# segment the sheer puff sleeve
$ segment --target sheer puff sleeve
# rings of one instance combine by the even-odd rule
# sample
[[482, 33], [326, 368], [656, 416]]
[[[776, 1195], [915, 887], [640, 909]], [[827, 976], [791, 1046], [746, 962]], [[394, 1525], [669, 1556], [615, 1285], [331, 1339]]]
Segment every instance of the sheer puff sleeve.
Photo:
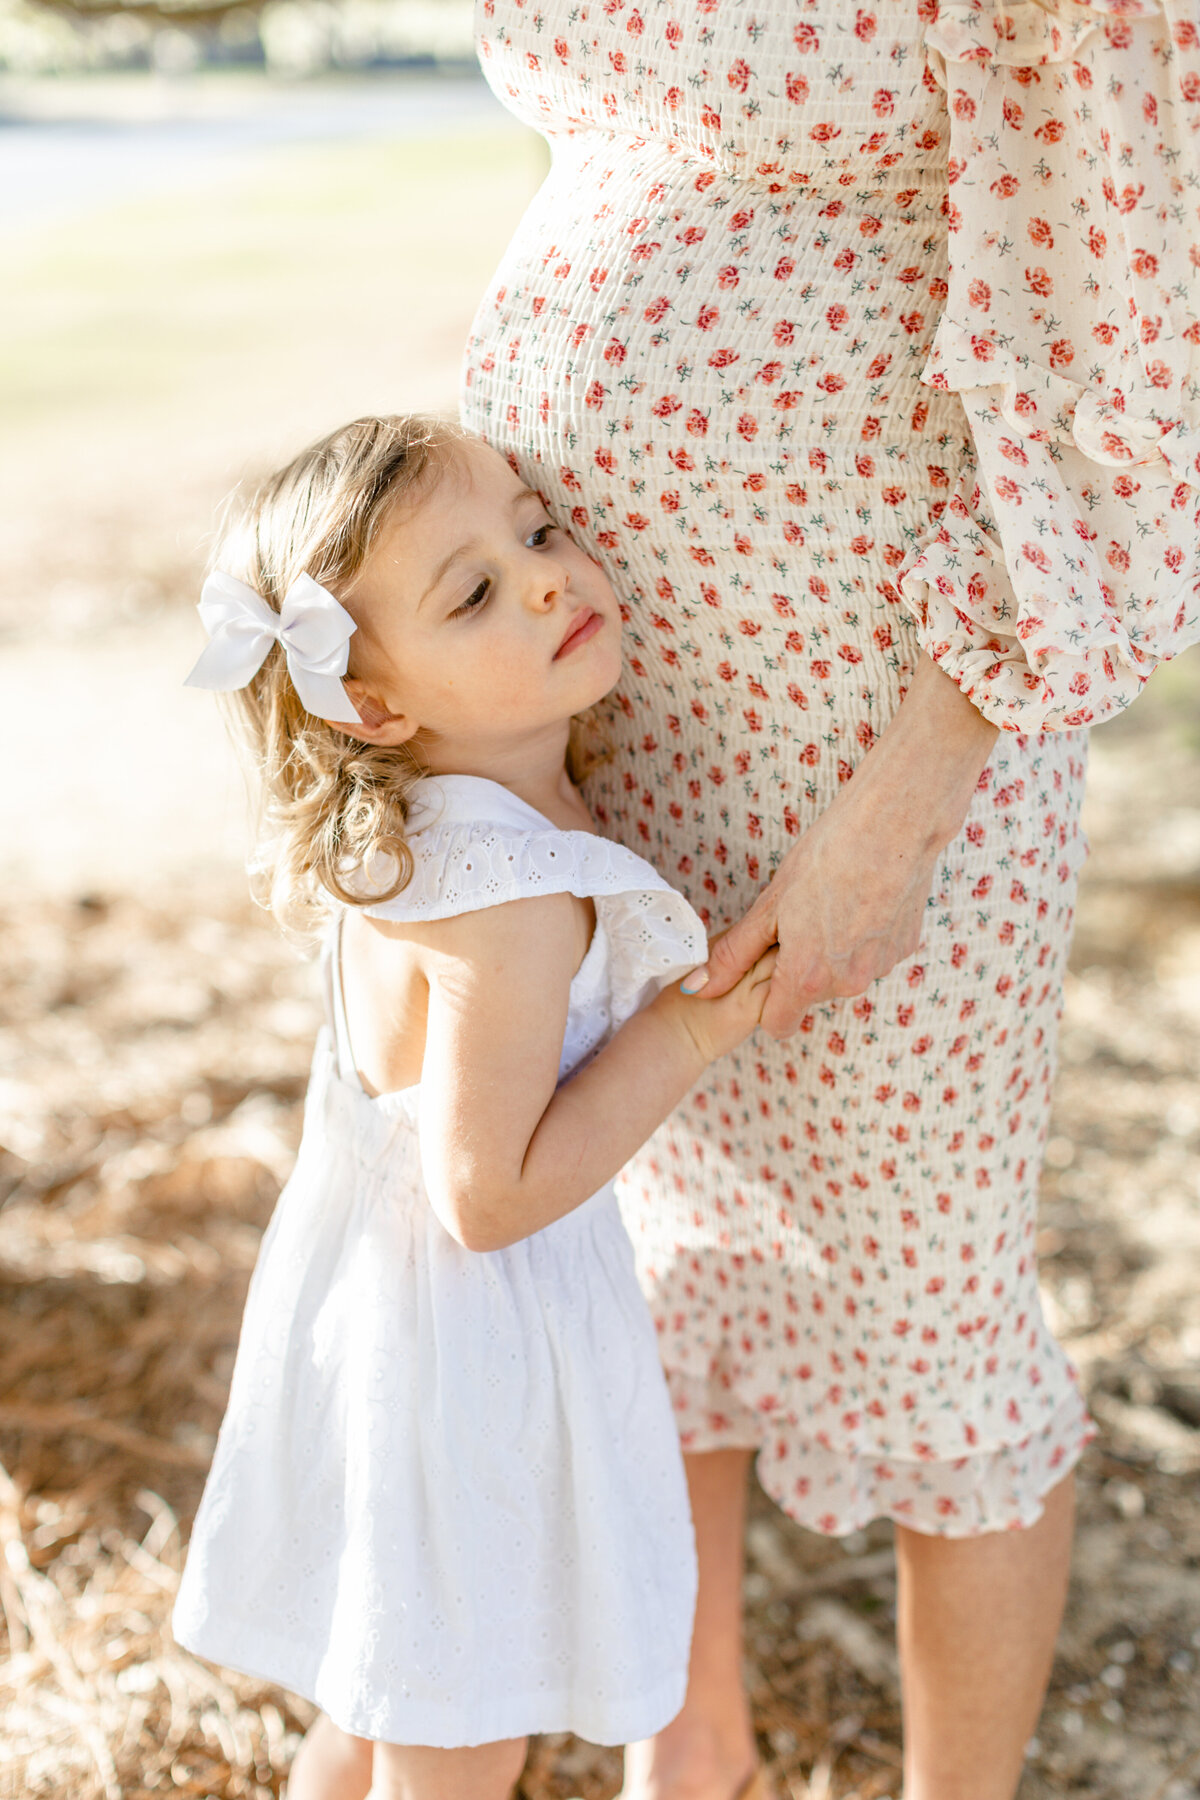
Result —
[[915, 619], [923, 647], [1000, 728], [1027, 732], [1088, 726], [1124, 708], [1156, 665], [1200, 639], [1200, 39], [1195, 0], [1032, 0], [932, 0], [926, 42], [934, 74], [946, 89], [950, 122], [948, 297], [922, 380], [961, 395], [977, 458], [930, 531], [896, 573], [900, 601]]

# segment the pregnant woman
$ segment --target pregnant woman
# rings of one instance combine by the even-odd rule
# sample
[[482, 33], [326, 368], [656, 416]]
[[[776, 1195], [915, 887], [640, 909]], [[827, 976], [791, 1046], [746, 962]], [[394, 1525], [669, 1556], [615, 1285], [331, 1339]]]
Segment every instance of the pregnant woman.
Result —
[[630, 1800], [729, 1800], [753, 1774], [755, 1749], [740, 1673], [740, 1562], [747, 1459], [778, 1504], [811, 1529], [846, 1534], [883, 1515], [896, 1521], [908, 1800], [1010, 1800], [1044, 1692], [1066, 1585], [1073, 1467], [1090, 1431], [1071, 1368], [1043, 1322], [1034, 1275], [1035, 1206], [1076, 880], [1087, 728], [1128, 703], [1153, 666], [1200, 635], [1196, 588], [1199, 36], [1167, 0], [1017, 0], [1012, 8], [843, 0], [752, 6], [748, 0], [484, 0], [482, 64], [501, 99], [552, 140], [554, 163], [479, 310], [464, 376], [466, 420], [504, 451], [609, 572], [628, 612], [630, 653], [612, 721], [613, 756], [591, 777], [588, 796], [604, 829], [651, 859], [715, 927], [734, 926], [709, 968], [718, 992], [772, 940], [782, 947], [766, 1023], [776, 1041], [726, 1057], [627, 1171], [623, 1200], [688, 1456], [702, 1573], [688, 1702], [673, 1726], [627, 1759]]

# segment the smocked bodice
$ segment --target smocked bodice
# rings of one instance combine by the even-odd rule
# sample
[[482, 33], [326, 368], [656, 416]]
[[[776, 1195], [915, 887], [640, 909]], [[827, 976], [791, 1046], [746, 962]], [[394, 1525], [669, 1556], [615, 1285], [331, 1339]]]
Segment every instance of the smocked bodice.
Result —
[[778, 194], [804, 188], [832, 189], [865, 176], [923, 177], [946, 164], [942, 130], [945, 99], [926, 71], [922, 21], [915, 6], [880, 9], [820, 0], [801, 6], [761, 8], [736, 0], [705, 6], [679, 5], [676, 0], [612, 0], [580, 6], [499, 5], [486, 0], [479, 13], [481, 61], [489, 80], [512, 111], [546, 134], [593, 130], [642, 139], [704, 162], [713, 170]]
[[[889, 575], [873, 588], [898, 614], [891, 635], [912, 634], [991, 720], [1018, 731], [1091, 725], [1129, 702], [1155, 664], [1200, 638], [1200, 317], [1193, 263], [1200, 243], [1200, 33], [1158, 0], [914, 0], [885, 7], [830, 0], [759, 9], [748, 0], [547, 0], [536, 6], [481, 4], [480, 60], [500, 98], [553, 141], [555, 169], [528, 213], [478, 318], [466, 374], [468, 415], [498, 446], [560, 467], [576, 526], [597, 498], [578, 466], [616, 467], [607, 433], [634, 434], [639, 457], [668, 454], [687, 475], [695, 452], [745, 469], [739, 505], [706, 518], [696, 560], [738, 550], [782, 503], [803, 505], [810, 470], [847, 498], [861, 465], [886, 473], [883, 513], [864, 497], [859, 516], [897, 529], [857, 534], [866, 554], [882, 550]], [[613, 554], [654, 516], [638, 504], [624, 517], [605, 499], [597, 545]], [[893, 518], [915, 487], [914, 451], [933, 490], [921, 520]], [[795, 608], [794, 572], [777, 567], [775, 589]], [[767, 471], [752, 464], [769, 444], [782, 452]], [[790, 518], [791, 544], [815, 534]]]

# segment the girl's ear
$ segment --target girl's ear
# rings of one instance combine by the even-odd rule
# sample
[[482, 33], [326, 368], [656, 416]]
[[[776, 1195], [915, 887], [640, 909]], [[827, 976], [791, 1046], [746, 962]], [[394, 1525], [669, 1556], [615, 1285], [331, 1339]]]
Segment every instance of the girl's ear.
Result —
[[391, 713], [379, 697], [368, 690], [363, 682], [355, 678], [347, 678], [343, 685], [360, 716], [359, 724], [330, 721], [339, 730], [368, 743], [388, 747], [395, 747], [411, 740], [420, 729], [419, 722], [407, 715]]

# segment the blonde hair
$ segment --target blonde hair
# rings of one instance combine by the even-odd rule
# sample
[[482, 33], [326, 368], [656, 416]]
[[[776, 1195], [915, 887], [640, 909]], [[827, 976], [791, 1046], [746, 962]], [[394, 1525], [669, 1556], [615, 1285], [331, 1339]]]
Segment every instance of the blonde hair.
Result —
[[[256, 850], [250, 867], [256, 896], [293, 930], [309, 931], [326, 915], [331, 897], [359, 906], [395, 896], [411, 877], [412, 857], [404, 837], [409, 792], [424, 771], [417, 746], [375, 747], [307, 712], [291, 684], [282, 647], [276, 643], [248, 685], [230, 697], [235, 728], [248, 750], [261, 784]], [[337, 596], [363, 566], [384, 516], [464, 434], [448, 423], [420, 415], [362, 417], [315, 442], [272, 476], [231, 496], [210, 565], [244, 580], [278, 613], [291, 582], [304, 572]]]
[[[352, 906], [370, 905], [399, 894], [412, 876], [413, 859], [405, 835], [411, 789], [426, 772], [419, 737], [398, 747], [373, 746], [307, 712], [293, 687], [281, 646], [276, 643], [249, 684], [228, 697], [235, 734], [241, 739], [260, 783], [256, 845], [250, 868], [254, 894], [294, 934], [313, 932], [328, 913], [330, 897]], [[427, 475], [436, 475], [453, 446], [471, 435], [456, 425], [423, 414], [362, 417], [318, 440], [272, 476], [235, 493], [227, 504], [210, 564], [248, 583], [277, 613], [291, 584], [304, 573], [339, 597], [366, 561], [384, 516]], [[608, 735], [595, 709], [571, 723], [567, 770], [575, 782], [610, 754]]]

